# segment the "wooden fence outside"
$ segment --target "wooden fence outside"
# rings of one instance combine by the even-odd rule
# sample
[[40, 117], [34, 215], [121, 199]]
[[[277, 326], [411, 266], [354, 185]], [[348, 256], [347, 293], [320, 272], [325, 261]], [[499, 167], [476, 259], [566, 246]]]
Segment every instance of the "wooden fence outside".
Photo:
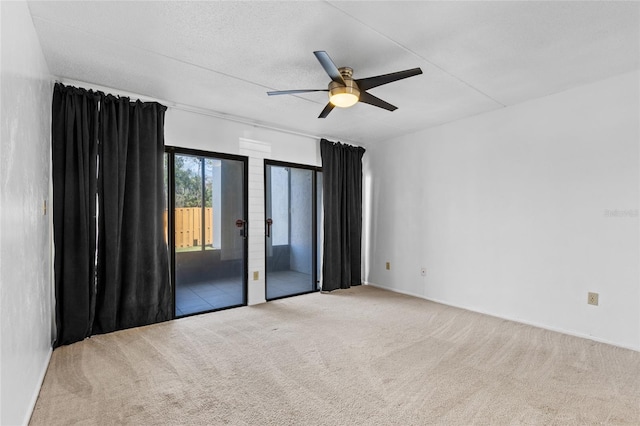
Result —
[[[175, 208], [175, 245], [176, 249], [193, 247], [202, 245], [202, 208], [196, 207], [191, 208]], [[213, 234], [212, 230], [213, 218], [213, 207], [205, 208], [204, 216], [205, 236], [204, 245], [213, 245]], [[167, 212], [165, 209], [165, 239], [167, 235]]]

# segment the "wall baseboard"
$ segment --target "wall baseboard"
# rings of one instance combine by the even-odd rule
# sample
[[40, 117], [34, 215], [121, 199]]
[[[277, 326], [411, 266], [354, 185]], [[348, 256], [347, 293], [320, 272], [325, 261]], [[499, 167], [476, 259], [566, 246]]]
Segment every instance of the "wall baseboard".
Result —
[[365, 282], [365, 284], [374, 287], [393, 292], [423, 299], [436, 303], [477, 313], [493, 317], [539, 328], [564, 334], [614, 346], [625, 349], [631, 350], [636, 352], [640, 352], [640, 347], [636, 347], [628, 346], [575, 331], [558, 328], [542, 324], [504, 316], [497, 315], [493, 313], [471, 308], [466, 306], [454, 304], [415, 293], [397, 289], [374, 283]]
[[50, 347], [44, 363], [41, 370], [38, 382], [38, 386], [35, 390], [22, 423], [24, 426], [28, 426], [32, 415], [35, 408], [36, 403], [39, 396], [40, 390], [43, 384], [46, 373], [51, 360], [53, 349], [54, 348]]

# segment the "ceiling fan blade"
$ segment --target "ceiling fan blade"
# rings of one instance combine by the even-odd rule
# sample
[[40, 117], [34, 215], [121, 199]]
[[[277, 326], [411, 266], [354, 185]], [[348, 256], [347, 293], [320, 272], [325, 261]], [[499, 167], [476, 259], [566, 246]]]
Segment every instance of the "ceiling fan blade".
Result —
[[291, 90], [275, 91], [271, 91], [267, 92], [268, 96], [280, 95], [284, 95], [295, 94], [313, 92], [328, 92], [328, 89], [300, 89], [296, 90]]
[[334, 106], [330, 101], [325, 107], [318, 117], [319, 118], [326, 118], [333, 109], [334, 109]]
[[334, 81], [343, 85], [347, 85], [346, 84], [340, 72], [334, 63], [326, 52], [327, 51], [314, 51], [313, 53], [321, 64], [324, 69], [331, 78]]
[[411, 69], [377, 76], [355, 80], [357, 84], [361, 91], [366, 90], [382, 85], [417, 75], [422, 74], [422, 70], [418, 68]]
[[368, 104], [381, 108], [391, 111], [397, 110], [397, 107], [384, 101], [383, 100], [363, 91], [360, 92], [359, 102], [367, 103]]

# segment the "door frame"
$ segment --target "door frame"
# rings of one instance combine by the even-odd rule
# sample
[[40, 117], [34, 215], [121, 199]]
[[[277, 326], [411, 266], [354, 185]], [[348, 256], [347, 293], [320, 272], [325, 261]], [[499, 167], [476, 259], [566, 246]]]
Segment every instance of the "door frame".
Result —
[[312, 236], [312, 275], [313, 289], [305, 292], [271, 298], [267, 298], [268, 277], [267, 260], [268, 249], [266, 232], [264, 239], [265, 267], [264, 282], [265, 300], [270, 301], [319, 291], [318, 280], [318, 227], [317, 202], [318, 198], [317, 189], [317, 173], [322, 171], [322, 167], [268, 159], [264, 159], [264, 195], [265, 231], [266, 231], [267, 209], [268, 190], [267, 185], [267, 166], [285, 167], [309, 170], [313, 171], [312, 176], [312, 189], [313, 193], [312, 200], [312, 209], [313, 213], [312, 222], [313, 229]]
[[242, 278], [243, 284], [243, 301], [241, 305], [237, 305], [189, 314], [179, 317], [182, 318], [194, 315], [233, 308], [239, 306], [247, 306], [248, 300], [248, 231], [249, 227], [248, 200], [248, 157], [246, 156], [215, 152], [179, 147], [165, 145], [165, 152], [167, 155], [167, 207], [168, 211], [167, 218], [167, 239], [169, 259], [171, 289], [172, 309], [172, 319], [176, 319], [176, 294], [175, 271], [175, 222], [174, 218], [175, 206], [175, 181], [174, 177], [175, 169], [175, 155], [186, 155], [210, 158], [224, 160], [230, 160], [241, 161], [243, 164], [243, 180], [244, 204], [243, 212], [245, 223], [245, 233], [243, 245], [244, 256], [243, 263], [244, 273]]

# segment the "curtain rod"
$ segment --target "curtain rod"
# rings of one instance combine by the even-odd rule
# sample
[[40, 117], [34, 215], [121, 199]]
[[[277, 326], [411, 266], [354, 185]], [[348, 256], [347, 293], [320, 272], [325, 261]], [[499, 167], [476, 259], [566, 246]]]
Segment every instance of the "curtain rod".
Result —
[[[77, 80], [65, 78], [56, 78], [53, 83], [59, 83], [67, 85], [72, 85], [101, 91], [106, 93], [113, 92], [118, 95], [133, 98], [137, 98], [144, 101], [161, 103], [169, 108], [235, 122], [260, 128], [318, 140], [324, 138], [339, 139], [331, 136], [323, 137], [302, 132], [290, 129], [282, 128], [236, 116], [207, 109], [178, 103], [150, 96], [138, 94], [93, 83]], [[348, 140], [342, 140], [352, 144], [356, 144], [355, 142]]]

